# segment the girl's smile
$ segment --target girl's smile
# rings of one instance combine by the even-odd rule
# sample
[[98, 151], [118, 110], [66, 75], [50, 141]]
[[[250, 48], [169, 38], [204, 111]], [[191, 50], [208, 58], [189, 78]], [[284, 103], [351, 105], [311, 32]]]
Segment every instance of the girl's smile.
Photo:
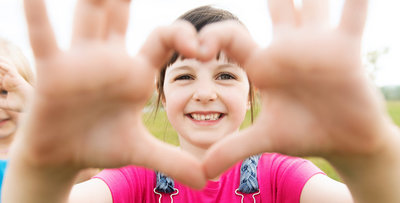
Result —
[[0, 109], [0, 138], [3, 138], [8, 137], [14, 134], [16, 130], [17, 126], [17, 121], [19, 113], [14, 112], [6, 110]]
[[10, 120], [10, 118], [3, 118], [5, 119], [0, 119], [0, 126], [4, 125], [6, 122]]
[[222, 120], [225, 114], [223, 113], [212, 111], [206, 111], [202, 112], [201, 111], [197, 112], [193, 112], [185, 115], [191, 119], [195, 124], [200, 125], [208, 126], [209, 125], [216, 125], [218, 122]]

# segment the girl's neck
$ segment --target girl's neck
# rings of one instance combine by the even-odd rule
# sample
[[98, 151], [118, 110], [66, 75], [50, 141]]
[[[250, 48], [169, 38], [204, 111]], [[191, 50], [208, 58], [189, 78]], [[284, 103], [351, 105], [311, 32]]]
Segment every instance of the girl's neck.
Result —
[[[180, 147], [182, 150], [191, 154], [198, 159], [201, 160], [203, 159], [208, 149], [209, 148], [202, 148], [191, 144], [184, 139], [181, 139], [181, 137], [179, 137], [180, 143]], [[220, 178], [220, 176], [218, 176], [209, 180], [213, 181], [218, 181]]]
[[[212, 145], [211, 143], [209, 146], [199, 146], [192, 143], [191, 143], [178, 134], [178, 135], [180, 146], [181, 149], [191, 154], [200, 160], [203, 160], [204, 156], [205, 156], [207, 151]], [[239, 131], [239, 129], [238, 129], [234, 132], [230, 133], [231, 135], [233, 134], [237, 134]]]
[[0, 159], [7, 159], [8, 157], [9, 146], [7, 145], [0, 145]]
[[189, 143], [185, 140], [183, 139], [179, 139], [180, 141], [180, 147], [182, 150], [191, 154], [195, 157], [200, 160], [202, 160], [206, 153], [207, 149], [208, 148], [204, 148], [198, 147]]
[[8, 154], [9, 148], [13, 139], [14, 139], [14, 134], [10, 135], [9, 136], [0, 138], [0, 159], [6, 159], [8, 158]]

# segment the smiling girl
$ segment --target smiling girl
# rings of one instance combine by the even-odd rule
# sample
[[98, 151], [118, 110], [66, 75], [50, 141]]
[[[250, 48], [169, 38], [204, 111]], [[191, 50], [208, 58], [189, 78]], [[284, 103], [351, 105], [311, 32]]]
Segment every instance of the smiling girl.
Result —
[[[269, 153], [247, 159], [243, 162], [238, 163], [216, 179], [208, 181], [206, 187], [201, 190], [194, 190], [159, 173], [139, 167], [131, 166], [118, 169], [108, 169], [103, 171], [92, 180], [74, 187], [71, 195], [75, 202], [81, 202], [93, 200], [93, 196], [88, 195], [84, 198], [73, 197], [79, 191], [91, 191], [85, 194], [95, 194], [98, 199], [108, 199], [104, 202], [236, 202], [305, 202], [300, 199], [312, 199], [315, 203], [323, 200], [318, 198], [322, 193], [325, 198], [330, 196], [347, 202], [351, 201], [350, 193], [344, 185], [328, 178], [318, 168], [308, 161], [299, 158], [289, 157], [274, 153]], [[237, 134], [248, 109], [252, 108], [253, 94], [251, 85], [245, 71], [236, 63], [221, 52], [216, 58], [207, 62], [184, 58], [175, 53], [164, 68], [160, 72], [158, 83], [159, 99], [163, 106], [170, 122], [178, 134], [180, 149], [193, 155], [201, 160], [211, 146], [228, 135]], [[230, 20], [239, 21], [236, 17], [227, 11], [218, 9], [209, 6], [205, 6], [189, 11], [178, 19], [189, 21], [199, 31], [206, 25], [221, 21]], [[317, 188], [320, 183], [330, 191], [326, 194]], [[104, 192], [101, 196], [92, 188], [101, 188]], [[319, 194], [312, 196], [308, 198], [307, 194]]]
[[23, 112], [28, 103], [27, 100], [32, 90], [32, 87], [34, 75], [32, 69], [31, 69], [27, 60], [19, 48], [10, 42], [0, 37], [0, 85], [1, 89], [0, 102], [0, 159], [7, 159], [7, 152], [16, 132], [18, 125], [18, 121], [20, 113]]
[[18, 47], [5, 39], [0, 38], [0, 87], [1, 91], [0, 96], [0, 190], [1, 188], [4, 174], [6, 169], [9, 149], [11, 144], [14, 139], [19, 124], [20, 114], [24, 112], [28, 102], [27, 100], [31, 93], [34, 75], [32, 69], [31, 69], [27, 60]]

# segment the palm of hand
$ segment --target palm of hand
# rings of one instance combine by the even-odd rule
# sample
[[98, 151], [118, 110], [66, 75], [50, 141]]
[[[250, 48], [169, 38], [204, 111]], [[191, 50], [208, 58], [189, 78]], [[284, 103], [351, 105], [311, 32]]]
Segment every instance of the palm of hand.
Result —
[[[79, 165], [85, 164], [96, 157], [101, 157], [106, 165], [120, 165], [124, 163], [129, 163], [131, 156], [124, 157], [120, 160], [114, 156], [105, 162], [105, 158], [119, 153], [123, 154], [137, 142], [133, 134], [141, 135], [146, 133], [140, 122], [140, 111], [151, 94], [155, 69], [152, 69], [141, 57], [131, 58], [121, 49], [114, 44], [99, 46], [95, 44], [89, 44], [85, 47], [73, 48], [68, 52], [60, 52], [50, 58], [38, 62], [38, 80], [34, 102], [35, 118], [30, 118], [41, 122], [33, 123], [30, 130], [43, 129], [42, 124], [51, 123], [51, 127], [47, 127], [46, 134], [42, 138], [58, 135], [57, 141], [65, 146], [59, 148], [60, 153], [64, 154], [63, 150], [71, 150], [75, 152], [65, 159]], [[53, 153], [50, 155], [63, 159], [60, 154]], [[94, 151], [103, 153], [101, 155], [91, 156]], [[79, 160], [69, 160], [77, 156]], [[145, 71], [136, 69], [146, 67]], [[60, 147], [54, 144], [55, 149]], [[106, 163], [110, 161], [116, 163]], [[105, 167], [100, 165], [96, 167]], [[66, 145], [71, 142], [70, 146]], [[114, 146], [120, 147], [107, 147]]]
[[[375, 90], [369, 86], [359, 61], [359, 39], [339, 30], [334, 31], [324, 30], [316, 34], [315, 30], [303, 29], [305, 30], [294, 30], [275, 39], [269, 48], [255, 53], [254, 58], [249, 60], [247, 71], [255, 84], [260, 87], [263, 100], [262, 111], [256, 125], [257, 131], [269, 136], [267, 145], [270, 150], [296, 155], [326, 155], [330, 153], [363, 152], [370, 150], [373, 143], [377, 142], [373, 131], [367, 132], [365, 126], [380, 126], [377, 122], [383, 110], [382, 105], [377, 98]], [[267, 71], [262, 71], [264, 67], [269, 67]], [[353, 146], [359, 146], [358, 150]]]

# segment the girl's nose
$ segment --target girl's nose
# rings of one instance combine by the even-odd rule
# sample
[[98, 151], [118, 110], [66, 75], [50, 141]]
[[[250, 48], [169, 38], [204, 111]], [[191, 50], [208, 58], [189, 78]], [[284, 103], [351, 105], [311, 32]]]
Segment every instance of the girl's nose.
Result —
[[205, 103], [215, 101], [217, 98], [217, 94], [214, 87], [211, 85], [202, 85], [198, 87], [193, 96], [193, 99], [197, 102]]

